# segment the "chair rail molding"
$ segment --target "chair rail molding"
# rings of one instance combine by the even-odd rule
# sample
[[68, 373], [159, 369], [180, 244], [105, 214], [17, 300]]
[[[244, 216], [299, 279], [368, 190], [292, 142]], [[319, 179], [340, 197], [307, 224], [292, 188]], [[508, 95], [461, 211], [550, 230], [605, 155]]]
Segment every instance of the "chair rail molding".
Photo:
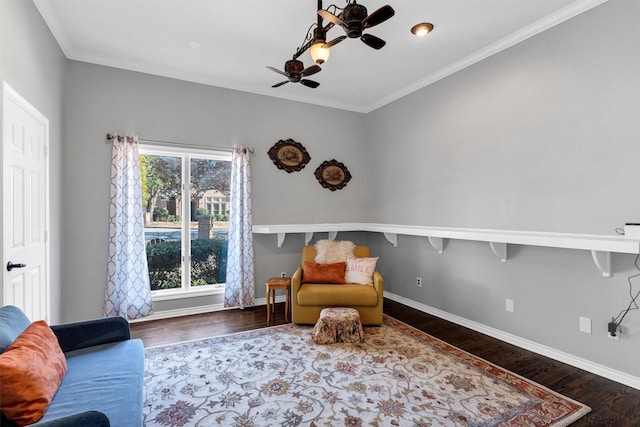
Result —
[[334, 240], [339, 232], [371, 232], [382, 233], [393, 246], [397, 247], [397, 235], [419, 236], [427, 237], [430, 244], [441, 255], [444, 251], [446, 239], [450, 239], [480, 241], [489, 243], [492, 251], [500, 261], [507, 262], [508, 244], [534, 246], [573, 249], [590, 251], [595, 265], [604, 277], [612, 277], [611, 264], [611, 253], [640, 254], [640, 240], [631, 239], [616, 235], [600, 235], [545, 232], [461, 228], [369, 223], [336, 223], [332, 224], [291, 224], [269, 225], [253, 225], [253, 234], [276, 234], [278, 249], [282, 246], [287, 234], [298, 233], [304, 233], [306, 246], [310, 243], [315, 232], [327, 232], [330, 240]]

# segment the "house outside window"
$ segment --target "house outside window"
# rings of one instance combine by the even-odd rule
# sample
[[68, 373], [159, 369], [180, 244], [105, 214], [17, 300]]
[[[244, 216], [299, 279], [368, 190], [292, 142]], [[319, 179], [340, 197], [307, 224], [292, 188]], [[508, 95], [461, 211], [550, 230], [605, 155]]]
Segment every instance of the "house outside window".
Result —
[[216, 189], [211, 189], [205, 191], [200, 198], [201, 202], [199, 206], [205, 208], [208, 214], [213, 216], [219, 220], [228, 220], [229, 210], [229, 196]]
[[163, 147], [141, 144], [140, 155], [143, 201], [145, 212], [145, 240], [151, 287], [154, 300], [177, 298], [194, 295], [224, 293], [228, 240], [229, 193], [231, 168], [231, 153], [220, 151], [199, 150]]

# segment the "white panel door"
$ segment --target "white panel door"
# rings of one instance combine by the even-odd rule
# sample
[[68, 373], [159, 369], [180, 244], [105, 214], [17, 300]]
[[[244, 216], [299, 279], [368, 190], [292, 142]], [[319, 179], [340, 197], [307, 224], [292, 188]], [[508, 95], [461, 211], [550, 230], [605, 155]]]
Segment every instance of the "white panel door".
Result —
[[3, 283], [1, 289], [2, 305], [15, 305], [21, 308], [32, 321], [43, 319], [49, 321], [49, 296], [48, 205], [48, 120], [5, 83], [3, 87], [3, 115], [2, 172], [3, 192], [2, 199]]

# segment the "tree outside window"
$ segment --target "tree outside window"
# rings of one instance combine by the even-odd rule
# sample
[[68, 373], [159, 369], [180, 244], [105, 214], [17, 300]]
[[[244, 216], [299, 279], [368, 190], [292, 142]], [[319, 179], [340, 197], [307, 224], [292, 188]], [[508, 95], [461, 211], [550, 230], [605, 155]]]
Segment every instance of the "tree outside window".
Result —
[[[145, 234], [151, 286], [152, 291], [180, 290], [187, 292], [195, 289], [219, 289], [225, 282], [228, 239], [228, 207], [225, 216], [214, 210], [228, 205], [231, 167], [231, 153], [216, 153], [192, 152], [146, 146], [142, 146], [140, 155], [143, 201], [145, 208]], [[206, 197], [213, 193], [218, 201], [209, 203]]]

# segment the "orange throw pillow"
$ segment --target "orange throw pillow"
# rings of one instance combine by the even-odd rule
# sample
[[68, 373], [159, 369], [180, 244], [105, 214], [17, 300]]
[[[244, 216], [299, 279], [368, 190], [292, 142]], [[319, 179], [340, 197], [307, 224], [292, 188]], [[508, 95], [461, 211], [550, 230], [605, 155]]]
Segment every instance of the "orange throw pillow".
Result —
[[59, 345], [57, 338], [44, 320], [33, 322], [0, 356], [0, 409], [8, 419], [20, 425], [26, 425], [35, 423], [41, 419], [45, 413], [65, 375], [67, 368], [66, 358]]
[[314, 283], [318, 284], [327, 283], [334, 283], [341, 284], [345, 283], [345, 273], [346, 263], [344, 262], [325, 264], [320, 264], [305, 262], [304, 261], [302, 279], [302, 283]]

